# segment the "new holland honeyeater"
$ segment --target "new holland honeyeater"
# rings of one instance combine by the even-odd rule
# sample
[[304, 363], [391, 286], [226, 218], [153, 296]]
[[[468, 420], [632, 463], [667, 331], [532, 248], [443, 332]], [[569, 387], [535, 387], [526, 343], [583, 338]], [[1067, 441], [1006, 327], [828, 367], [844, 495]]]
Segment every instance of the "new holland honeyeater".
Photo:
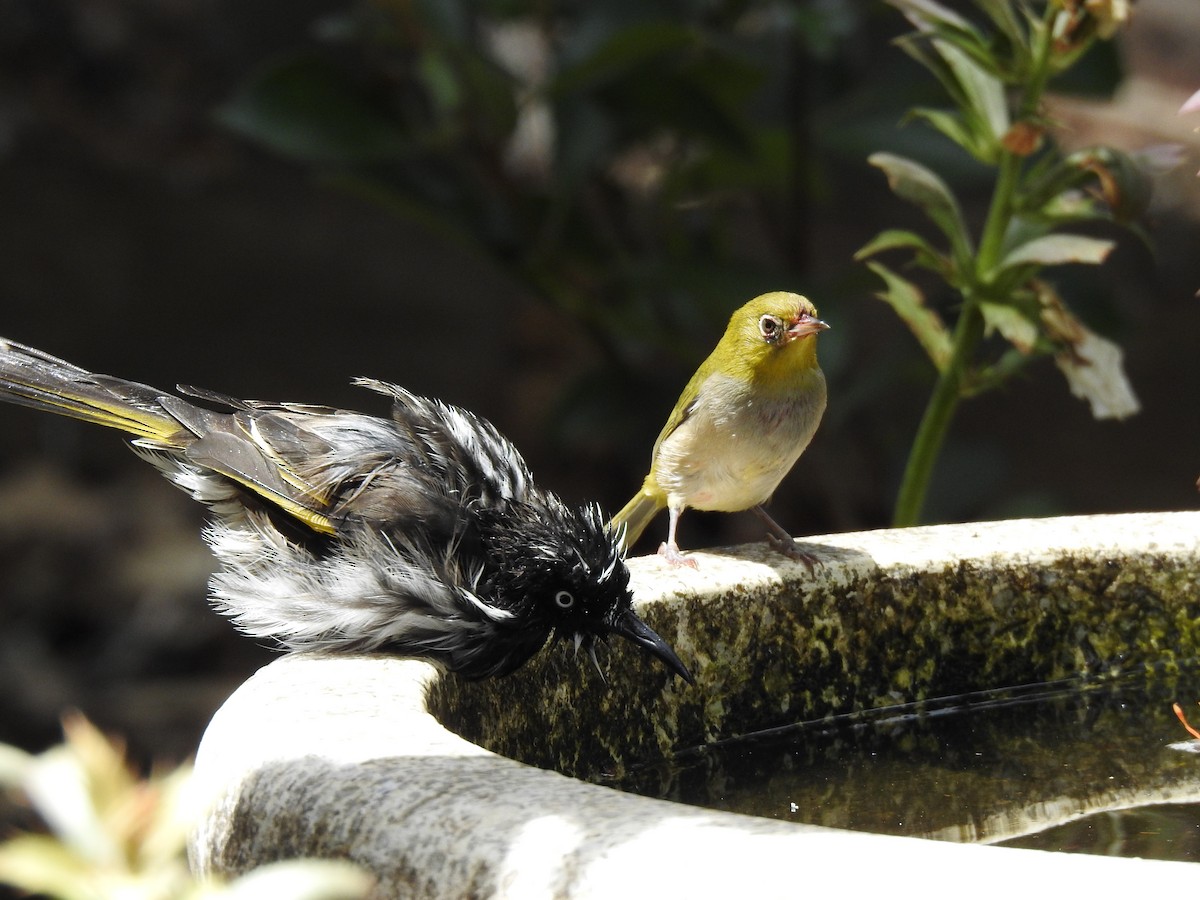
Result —
[[221, 566], [210, 583], [213, 603], [255, 638], [273, 638], [288, 649], [387, 653], [422, 658], [469, 678], [501, 677], [517, 669], [549, 642], [565, 638], [594, 656], [595, 645], [617, 634], [663, 662], [675, 675], [693, 680], [670, 646], [636, 615], [618, 537], [595, 505], [569, 506], [536, 483], [518, 450], [489, 422], [465, 410], [368, 378], [356, 382], [391, 401], [390, 418], [307, 404], [246, 401], [191, 387], [179, 389], [201, 404], [138, 383], [94, 373], [30, 347], [0, 338], [0, 399], [129, 432], [134, 450], [213, 512], [205, 536]]
[[681, 552], [677, 540], [678, 521], [685, 508], [730, 512], [751, 509], [763, 520], [776, 547], [812, 566], [813, 558], [799, 549], [789, 534], [762, 507], [812, 439], [826, 405], [826, 382], [817, 360], [816, 335], [828, 328], [808, 298], [790, 292], [771, 292], [755, 298], [733, 313], [723, 337], [685, 386], [653, 448], [650, 470], [641, 489], [614, 518], [613, 524], [624, 529], [624, 546], [628, 550], [664, 506], [669, 512], [668, 538], [658, 550], [672, 565], [697, 565]]

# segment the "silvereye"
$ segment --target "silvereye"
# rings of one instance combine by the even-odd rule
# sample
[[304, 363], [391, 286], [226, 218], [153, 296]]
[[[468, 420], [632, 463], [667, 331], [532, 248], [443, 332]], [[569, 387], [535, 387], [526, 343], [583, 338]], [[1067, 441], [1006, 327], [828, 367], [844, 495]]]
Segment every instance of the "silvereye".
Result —
[[724, 335], [684, 388], [653, 448], [651, 467], [639, 493], [614, 517], [613, 524], [624, 527], [624, 547], [628, 550], [663, 506], [669, 510], [668, 540], [658, 549], [670, 564], [696, 567], [695, 561], [681, 554], [677, 541], [678, 520], [685, 508], [730, 512], [751, 509], [765, 522], [774, 546], [812, 566], [813, 558], [798, 549], [789, 534], [762, 507], [812, 439], [826, 405], [826, 383], [817, 360], [815, 335], [828, 328], [808, 298], [789, 292], [770, 292], [752, 300], [733, 313]]

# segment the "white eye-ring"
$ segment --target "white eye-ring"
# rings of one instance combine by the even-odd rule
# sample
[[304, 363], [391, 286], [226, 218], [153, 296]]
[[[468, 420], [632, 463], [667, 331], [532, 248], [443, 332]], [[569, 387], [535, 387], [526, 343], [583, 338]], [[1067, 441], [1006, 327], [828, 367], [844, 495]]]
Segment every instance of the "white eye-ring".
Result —
[[575, 603], [575, 599], [573, 594], [565, 590], [559, 590], [554, 597], [554, 601], [559, 608], [565, 610], [571, 609]]
[[783, 329], [783, 322], [778, 317], [768, 314], [760, 316], [759, 325], [760, 333], [769, 343], [778, 339]]

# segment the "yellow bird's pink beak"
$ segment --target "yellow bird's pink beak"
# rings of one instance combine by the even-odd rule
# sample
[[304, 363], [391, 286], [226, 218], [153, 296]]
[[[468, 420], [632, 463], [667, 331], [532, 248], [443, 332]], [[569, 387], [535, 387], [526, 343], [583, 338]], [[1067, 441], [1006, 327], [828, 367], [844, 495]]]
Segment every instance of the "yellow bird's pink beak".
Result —
[[817, 333], [831, 328], [826, 322], [803, 313], [788, 330], [788, 334], [791, 339], [794, 339]]

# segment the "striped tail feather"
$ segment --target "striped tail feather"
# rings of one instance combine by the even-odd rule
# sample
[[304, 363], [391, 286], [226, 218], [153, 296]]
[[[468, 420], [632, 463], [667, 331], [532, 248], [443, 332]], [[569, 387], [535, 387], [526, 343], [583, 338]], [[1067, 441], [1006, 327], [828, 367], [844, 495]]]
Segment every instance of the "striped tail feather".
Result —
[[248, 404], [210, 392], [195, 392], [235, 407], [238, 414], [216, 413], [146, 385], [90, 372], [47, 353], [0, 337], [0, 400], [116, 429], [128, 433], [137, 452], [202, 503], [226, 492], [212, 490], [211, 475], [223, 476], [274, 505], [320, 534], [334, 534], [337, 525], [328, 517], [328, 497], [293, 471], [290, 463], [279, 456], [264, 432], [296, 443], [294, 424], [268, 410], [252, 410]]
[[149, 386], [93, 373], [44, 352], [0, 337], [0, 398], [13, 403], [117, 429], [161, 446], [178, 447], [186, 433], [178, 421], [166, 413], [158, 402], [163, 393]]

